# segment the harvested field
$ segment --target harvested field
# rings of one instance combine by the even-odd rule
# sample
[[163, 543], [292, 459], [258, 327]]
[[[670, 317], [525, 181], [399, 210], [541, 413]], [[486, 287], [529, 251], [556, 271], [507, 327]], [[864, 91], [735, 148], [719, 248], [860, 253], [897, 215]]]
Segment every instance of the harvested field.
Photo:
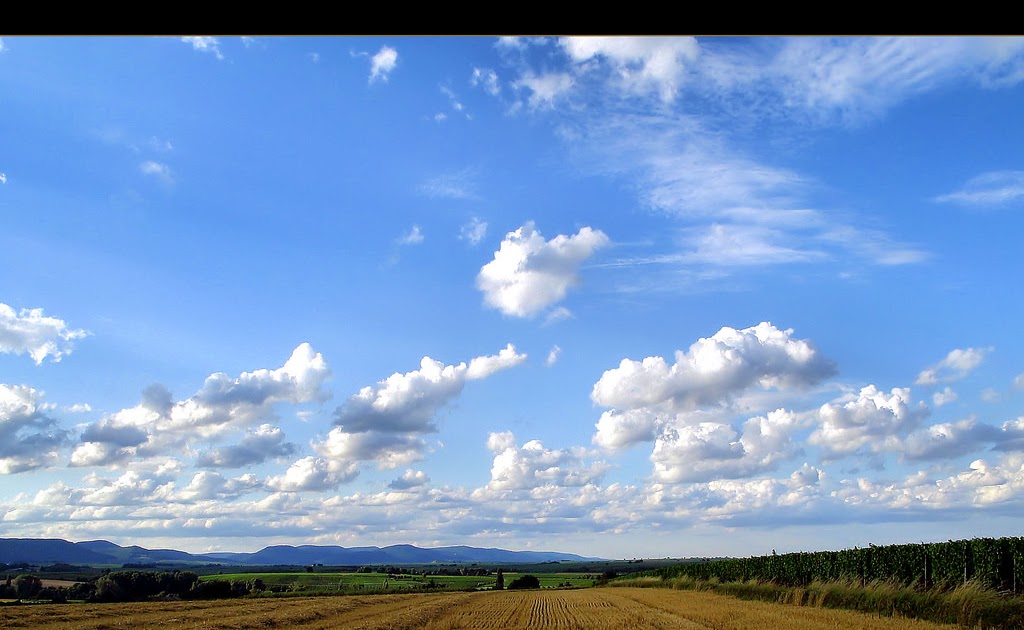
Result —
[[704, 592], [630, 588], [490, 592], [225, 600], [209, 602], [154, 602], [131, 604], [36, 605], [0, 607], [0, 627], [44, 629], [133, 629], [152, 627], [222, 629], [264, 628], [453, 630], [462, 628], [503, 629], [549, 628], [590, 630], [647, 629], [795, 630], [827, 628], [925, 630], [950, 629], [946, 626], [916, 621], [875, 617], [855, 612], [744, 601]]

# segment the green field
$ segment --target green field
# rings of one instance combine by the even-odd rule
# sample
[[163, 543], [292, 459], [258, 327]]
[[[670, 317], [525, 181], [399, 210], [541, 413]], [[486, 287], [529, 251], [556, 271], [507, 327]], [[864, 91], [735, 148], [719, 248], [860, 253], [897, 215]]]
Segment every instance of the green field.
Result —
[[[259, 579], [270, 592], [326, 593], [333, 592], [379, 592], [443, 590], [484, 590], [493, 588], [497, 576], [467, 576], [338, 572], [311, 573], [307, 572], [248, 572], [206, 575], [201, 577], [202, 582], [215, 580], [243, 582]], [[542, 588], [573, 587], [591, 587], [599, 575], [575, 573], [534, 574], [539, 580]], [[507, 572], [504, 577], [506, 587], [523, 573]]]

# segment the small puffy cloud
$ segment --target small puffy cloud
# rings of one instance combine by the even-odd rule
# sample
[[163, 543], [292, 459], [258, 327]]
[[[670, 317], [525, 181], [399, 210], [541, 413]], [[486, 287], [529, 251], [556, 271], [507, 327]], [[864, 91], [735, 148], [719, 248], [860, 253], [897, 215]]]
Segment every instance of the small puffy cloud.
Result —
[[253, 431], [249, 431], [243, 439], [237, 444], [223, 447], [200, 453], [196, 461], [197, 466], [216, 468], [236, 468], [259, 464], [269, 459], [293, 455], [297, 449], [295, 445], [285, 441], [285, 436], [282, 430], [269, 424], [262, 424]]
[[997, 171], [981, 174], [970, 179], [957, 191], [935, 197], [935, 201], [975, 207], [992, 207], [1009, 205], [1024, 199], [1024, 171]]
[[0, 353], [27, 354], [39, 365], [49, 356], [53, 362], [58, 362], [67, 354], [71, 353], [75, 341], [89, 335], [88, 331], [77, 329], [69, 329], [64, 321], [57, 318], [44, 316], [42, 308], [16, 310], [6, 304], [0, 303]]
[[597, 58], [603, 59], [611, 68], [614, 83], [629, 93], [657, 92], [664, 102], [673, 101], [683, 79], [687, 64], [695, 62], [700, 52], [697, 40], [693, 37], [631, 37], [579, 36], [561, 38], [560, 44], [574, 62], [581, 64]]
[[389, 75], [397, 65], [398, 54], [395, 49], [388, 46], [384, 46], [375, 54], [371, 57], [371, 69], [369, 78], [369, 82], [372, 83], [378, 80], [387, 82]]
[[836, 403], [825, 403], [818, 411], [820, 426], [809, 438], [808, 442], [820, 447], [825, 458], [834, 459], [864, 450], [874, 453], [900, 450], [902, 436], [916, 428], [929, 412], [924, 402], [911, 406], [910, 390], [906, 388], [894, 388], [887, 394], [872, 384], [862, 388], [856, 397], [848, 396]]
[[549, 352], [547, 357], [545, 361], [545, 365], [549, 367], [553, 366], [559, 358], [562, 350], [558, 345], [554, 345]]
[[402, 476], [390, 482], [388, 487], [394, 490], [408, 490], [414, 488], [421, 487], [429, 483], [430, 479], [428, 475], [422, 471], [415, 471], [411, 469], [407, 469]]
[[595, 426], [597, 430], [592, 439], [593, 443], [604, 448], [613, 450], [627, 447], [638, 443], [655, 441], [661, 426], [666, 421], [646, 407], [641, 408], [622, 411], [612, 409], [604, 412]]
[[1024, 372], [1016, 376], [1013, 381], [1013, 387], [1019, 390], [1024, 389]]
[[267, 480], [267, 487], [282, 492], [316, 492], [334, 489], [339, 485], [352, 480], [359, 474], [355, 464], [341, 465], [336, 462], [317, 457], [309, 456], [294, 462], [283, 475], [272, 477]]
[[485, 304], [506, 314], [521, 317], [531, 317], [563, 299], [570, 287], [578, 283], [578, 267], [598, 249], [607, 245], [610, 239], [602, 232], [586, 226], [573, 236], [558, 235], [547, 242], [536, 228], [530, 221], [518, 229], [507, 234], [493, 260], [482, 267], [477, 277], [477, 287], [483, 292]]
[[529, 93], [527, 100], [530, 107], [535, 109], [544, 108], [552, 108], [556, 102], [574, 86], [574, 80], [571, 74], [563, 73], [551, 73], [538, 75], [531, 72], [528, 72], [511, 84], [516, 89], [526, 89]]
[[64, 411], [71, 413], [83, 413], [92, 411], [92, 407], [87, 403], [76, 403], [69, 406], [64, 407]]
[[958, 400], [958, 396], [956, 392], [947, 386], [943, 391], [934, 393], [932, 397], [933, 405], [937, 408]]
[[223, 60], [224, 57], [219, 48], [220, 44], [218, 38], [210, 36], [183, 36], [180, 41], [190, 45], [194, 50], [207, 53], [212, 54], [219, 60]]
[[251, 491], [263, 489], [264, 485], [252, 474], [246, 474], [234, 479], [229, 479], [216, 472], [210, 471], [200, 471], [195, 474], [189, 484], [179, 492], [176, 498], [181, 501], [205, 501], [231, 499], [236, 498]]
[[530, 440], [518, 448], [513, 433], [505, 432], [489, 434], [486, 446], [494, 455], [490, 481], [484, 489], [491, 491], [504, 491], [529, 489], [547, 485], [579, 487], [600, 481], [608, 467], [600, 462], [588, 464], [584, 461], [587, 453], [584, 449], [548, 449], [538, 440]]
[[496, 72], [492, 69], [486, 68], [478, 68], [474, 67], [470, 81], [471, 85], [475, 87], [482, 87], [486, 92], [492, 96], [498, 96], [500, 93], [500, 86]]
[[335, 423], [350, 433], [369, 431], [422, 433], [435, 431], [432, 420], [439, 409], [459, 394], [467, 380], [482, 379], [500, 370], [520, 364], [527, 359], [527, 355], [518, 353], [511, 343], [496, 355], [476, 357], [467, 364], [446, 365], [427, 356], [420, 361], [420, 369], [403, 374], [396, 373], [372, 386], [364, 387], [337, 410]]
[[993, 348], [968, 348], [966, 349], [954, 349], [940, 362], [926, 369], [919, 374], [915, 383], [919, 385], [933, 385], [942, 382], [950, 382], [960, 380], [967, 376], [970, 372], [981, 364], [986, 354], [991, 352]]
[[0, 173], [0, 184], [6, 184], [7, 182], [7, 177], [5, 173], [1, 172]]
[[398, 244], [403, 245], [410, 245], [422, 243], [424, 239], [421, 229], [418, 225], [414, 225], [407, 234], [405, 234], [398, 239]]
[[142, 173], [146, 175], [152, 176], [167, 184], [173, 183], [174, 179], [170, 168], [165, 164], [150, 160], [148, 160], [141, 163], [139, 168]]
[[472, 245], [476, 246], [481, 242], [486, 235], [488, 224], [477, 217], [473, 216], [469, 221], [460, 228], [459, 239], [468, 241]]
[[772, 388], [812, 385], [833, 374], [836, 369], [808, 341], [792, 338], [793, 329], [781, 330], [766, 321], [755, 326], [739, 330], [725, 326], [711, 337], [699, 339], [686, 352], [677, 350], [674, 363], [670, 365], [663, 357], [647, 357], [642, 362], [624, 358], [618, 367], [605, 372], [593, 388], [591, 398], [596, 404], [621, 409], [634, 409], [657, 406], [678, 411], [692, 410], [706, 405], [715, 405], [751, 387]]
[[46, 467], [56, 462], [60, 450], [68, 441], [67, 433], [57, 427], [57, 422], [45, 414], [51, 407], [42, 401], [42, 392], [26, 386], [0, 384], [0, 474], [12, 474]]

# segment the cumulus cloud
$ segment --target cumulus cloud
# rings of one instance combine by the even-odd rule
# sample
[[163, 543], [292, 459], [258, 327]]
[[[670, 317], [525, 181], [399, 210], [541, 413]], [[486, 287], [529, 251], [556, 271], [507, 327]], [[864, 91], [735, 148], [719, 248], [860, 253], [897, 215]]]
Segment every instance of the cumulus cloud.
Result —
[[990, 425], [978, 422], [971, 418], [959, 421], [937, 424], [909, 434], [903, 444], [902, 453], [908, 459], [914, 460], [937, 459], [949, 459], [967, 454], [974, 451], [984, 444], [999, 441], [1005, 436], [1000, 430]]
[[511, 343], [494, 355], [476, 357], [465, 363], [446, 365], [426, 355], [421, 361], [419, 369], [406, 373], [396, 373], [372, 386], [365, 386], [335, 411], [335, 427], [324, 440], [312, 447], [330, 461], [375, 461], [382, 468], [394, 468], [421, 459], [427, 445], [420, 436], [425, 433], [436, 432], [435, 418], [439, 410], [460, 394], [467, 381], [484, 379], [499, 371], [519, 365], [527, 359], [527, 355], [518, 353]]
[[341, 484], [352, 480], [358, 475], [358, 471], [354, 463], [344, 464], [318, 457], [309, 456], [294, 462], [283, 475], [271, 477], [267, 481], [268, 487], [281, 492], [314, 492], [330, 490]]
[[911, 405], [910, 389], [906, 388], [894, 388], [887, 394], [872, 384], [860, 389], [858, 396], [847, 396], [837, 402], [824, 404], [818, 411], [820, 426], [808, 439], [809, 443], [819, 446], [825, 458], [836, 459], [862, 451], [877, 453], [885, 451], [898, 451], [902, 445], [901, 438], [917, 427], [929, 413], [927, 406], [922, 402], [917, 405]]
[[329, 394], [323, 386], [331, 374], [326, 361], [306, 342], [296, 348], [283, 366], [275, 370], [261, 369], [232, 378], [224, 373], [211, 374], [192, 397], [174, 403], [169, 392], [161, 386], [153, 386], [144, 391], [142, 403], [134, 407], [121, 410], [91, 425], [82, 434], [82, 444], [73, 452], [71, 464], [75, 466], [111, 464], [138, 456], [152, 456], [173, 448], [187, 447], [193, 440], [217, 438], [258, 424], [263, 425], [236, 446], [209, 452], [201, 456], [205, 465], [235, 466], [238, 462], [257, 457], [256, 450], [268, 455], [289, 448], [280, 443], [280, 435], [274, 428], [265, 426], [266, 420], [274, 418], [273, 405], [280, 403], [324, 402]]
[[602, 232], [586, 226], [573, 236], [558, 235], [547, 242], [531, 221], [516, 230], [508, 233], [491, 261], [482, 267], [477, 277], [477, 287], [483, 292], [485, 304], [505, 314], [520, 317], [532, 317], [563, 299], [570, 288], [579, 283], [578, 272], [579, 265], [595, 252], [609, 243], [609, 238]]
[[15, 310], [6, 304], [0, 302], [0, 353], [27, 354], [39, 365], [48, 357], [54, 362], [58, 362], [66, 355], [71, 353], [75, 342], [89, 335], [87, 331], [79, 329], [70, 329], [64, 321], [57, 318], [44, 316], [42, 308]]
[[780, 462], [793, 458], [803, 451], [793, 439], [793, 433], [806, 425], [796, 414], [780, 408], [765, 415], [748, 419], [739, 432], [729, 424], [710, 422], [691, 424], [674, 423], [665, 427], [657, 439], [650, 458], [654, 466], [653, 475], [655, 480], [668, 483], [684, 482], [696, 482], [745, 477], [775, 469]]
[[970, 179], [959, 189], [953, 192], [935, 197], [934, 201], [953, 203], [966, 206], [988, 207], [1009, 205], [1024, 198], [1024, 171], [996, 171], [978, 175]]
[[696, 61], [700, 50], [696, 39], [692, 37], [627, 37], [584, 36], [561, 38], [560, 44], [574, 62], [580, 64], [599, 58], [607, 63], [611, 72], [613, 84], [632, 94], [654, 91], [666, 102], [674, 100], [687, 65]]
[[508, 431], [488, 435], [487, 447], [494, 455], [490, 481], [484, 489], [488, 491], [504, 491], [529, 489], [547, 485], [577, 487], [600, 481], [608, 467], [602, 462], [586, 462], [586, 449], [548, 449], [538, 440], [531, 440], [519, 447], [516, 442], [514, 434]]
[[285, 436], [281, 428], [266, 424], [262, 424], [253, 431], [249, 431], [239, 443], [200, 453], [195, 461], [198, 466], [216, 468], [236, 468], [259, 464], [269, 459], [293, 455], [298, 448], [293, 444], [285, 441]]
[[430, 479], [428, 475], [422, 471], [416, 471], [411, 469], [407, 469], [402, 476], [390, 482], [389, 487], [394, 490], [407, 490], [423, 486], [429, 483]]
[[919, 385], [933, 385], [942, 382], [949, 382], [963, 379], [973, 370], [981, 364], [987, 354], [991, 352], [993, 348], [969, 348], [965, 349], [954, 349], [940, 362], [924, 370], [919, 374], [915, 383]]
[[335, 423], [350, 433], [369, 431], [388, 432], [432, 432], [436, 430], [432, 422], [437, 411], [460, 393], [468, 380], [482, 379], [500, 370], [518, 365], [526, 360], [527, 355], [518, 353], [511, 343], [495, 355], [475, 357], [470, 362], [448, 365], [426, 356], [421, 360], [419, 369], [406, 373], [396, 373], [372, 386], [366, 386], [337, 409]]
[[26, 386], [0, 384], [0, 474], [10, 474], [28, 471], [49, 466], [55, 463], [59, 455], [59, 451], [68, 441], [67, 432], [59, 429], [55, 420], [46, 415], [52, 406], [42, 402], [42, 392]]
[[219, 48], [220, 44], [218, 38], [210, 36], [183, 36], [181, 41], [192, 46], [194, 50], [206, 53], [213, 54], [219, 60], [223, 60], [224, 57]]
[[835, 368], [808, 341], [793, 338], [793, 329], [780, 330], [766, 321], [755, 326], [739, 330], [725, 326], [710, 338], [701, 338], [686, 351], [677, 351], [672, 366], [663, 357], [647, 357], [642, 362], [624, 358], [619, 366], [605, 372], [593, 388], [591, 398], [595, 403], [624, 410], [658, 406], [677, 411], [691, 410], [706, 405], [715, 405], [751, 387], [772, 388], [809, 386], [833, 374]]
[[943, 391], [934, 393], [932, 397], [933, 405], [937, 408], [958, 400], [958, 396], [956, 392], [947, 386]]
[[248, 473], [237, 478], [229, 479], [214, 471], [200, 471], [195, 474], [188, 485], [179, 492], [176, 499], [182, 501], [205, 501], [233, 499], [252, 491], [264, 489], [264, 485], [254, 474]]
[[488, 224], [477, 217], [473, 216], [469, 221], [460, 228], [459, 238], [466, 241], [475, 246], [479, 244], [486, 235]]
[[371, 57], [371, 67], [369, 79], [370, 84], [379, 80], [387, 83], [390, 74], [396, 67], [398, 58], [398, 54], [396, 50], [388, 46], [382, 46], [380, 50]]

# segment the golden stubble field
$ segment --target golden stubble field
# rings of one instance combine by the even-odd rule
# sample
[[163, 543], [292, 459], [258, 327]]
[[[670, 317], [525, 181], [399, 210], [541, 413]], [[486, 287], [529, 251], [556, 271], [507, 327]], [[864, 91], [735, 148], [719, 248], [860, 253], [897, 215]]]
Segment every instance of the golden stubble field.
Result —
[[854, 612], [737, 600], [712, 593], [634, 588], [597, 588], [574, 590], [519, 591], [231, 600], [199, 602], [155, 602], [127, 604], [0, 606], [0, 628], [65, 629], [124, 629], [167, 628], [240, 629], [257, 628], [453, 630], [462, 628], [501, 629], [549, 628], [589, 630], [664, 629], [700, 630], [855, 629], [948, 630], [952, 627], [904, 619], [881, 618]]

